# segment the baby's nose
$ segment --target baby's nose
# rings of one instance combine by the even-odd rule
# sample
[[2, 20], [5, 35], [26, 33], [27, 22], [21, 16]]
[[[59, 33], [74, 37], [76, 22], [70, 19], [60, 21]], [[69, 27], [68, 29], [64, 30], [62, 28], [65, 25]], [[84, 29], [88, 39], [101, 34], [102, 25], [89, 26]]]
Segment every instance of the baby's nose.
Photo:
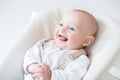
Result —
[[62, 27], [61, 30], [62, 33], [66, 33], [67, 31], [67, 27]]

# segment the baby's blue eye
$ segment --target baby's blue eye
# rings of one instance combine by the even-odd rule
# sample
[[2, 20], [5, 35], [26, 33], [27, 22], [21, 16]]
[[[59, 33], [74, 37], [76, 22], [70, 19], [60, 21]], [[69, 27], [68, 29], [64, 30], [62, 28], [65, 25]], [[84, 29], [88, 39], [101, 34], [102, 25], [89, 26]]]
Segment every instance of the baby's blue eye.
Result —
[[73, 27], [69, 27], [71, 28], [69, 29], [74, 31], [75, 29]]
[[63, 26], [63, 24], [61, 23], [58, 25]]

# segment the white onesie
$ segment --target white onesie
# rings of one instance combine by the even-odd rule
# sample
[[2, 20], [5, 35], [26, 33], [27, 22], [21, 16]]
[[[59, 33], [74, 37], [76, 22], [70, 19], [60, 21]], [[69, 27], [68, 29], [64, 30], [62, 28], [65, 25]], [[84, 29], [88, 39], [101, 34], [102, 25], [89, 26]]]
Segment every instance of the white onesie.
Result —
[[[62, 62], [66, 55], [67, 56], [69, 54], [73, 53], [77, 51], [80, 51], [78, 50], [61, 50], [55, 46], [54, 40], [51, 40], [47, 42], [44, 45], [44, 55], [43, 62], [48, 64], [50, 67], [52, 73], [51, 80], [81, 80], [87, 71], [89, 64], [89, 59], [85, 54], [81, 55], [76, 59], [68, 64], [65, 68], [66, 69], [58, 69], [59, 64]], [[30, 74], [26, 71], [26, 67], [30, 64], [34, 62], [40, 63], [41, 61], [39, 53], [40, 52], [39, 50], [38, 43], [36, 44], [29, 49], [27, 51], [24, 57], [24, 65], [23, 63], [25, 73], [25, 77], [26, 79], [26, 74]], [[38, 79], [33, 79], [36, 80]]]

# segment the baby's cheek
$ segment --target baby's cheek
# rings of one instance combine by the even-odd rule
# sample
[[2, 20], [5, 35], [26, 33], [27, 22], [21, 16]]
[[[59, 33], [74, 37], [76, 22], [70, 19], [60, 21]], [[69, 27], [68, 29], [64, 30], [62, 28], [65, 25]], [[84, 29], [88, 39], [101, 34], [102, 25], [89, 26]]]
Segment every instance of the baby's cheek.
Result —
[[81, 43], [82, 43], [79, 38], [73, 37], [71, 37], [71, 40], [69, 42], [69, 46], [71, 46], [71, 48], [76, 48], [80, 47]]
[[69, 41], [69, 46], [74, 47], [76, 44], [76, 40], [72, 39]]

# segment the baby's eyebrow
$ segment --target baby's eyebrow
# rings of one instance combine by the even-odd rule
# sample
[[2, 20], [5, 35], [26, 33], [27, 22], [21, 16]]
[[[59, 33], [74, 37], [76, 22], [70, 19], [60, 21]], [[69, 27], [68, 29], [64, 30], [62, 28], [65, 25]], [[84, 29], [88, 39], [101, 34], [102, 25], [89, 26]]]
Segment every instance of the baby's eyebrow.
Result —
[[79, 28], [79, 26], [75, 24], [73, 24], [71, 25], [77, 28]]

